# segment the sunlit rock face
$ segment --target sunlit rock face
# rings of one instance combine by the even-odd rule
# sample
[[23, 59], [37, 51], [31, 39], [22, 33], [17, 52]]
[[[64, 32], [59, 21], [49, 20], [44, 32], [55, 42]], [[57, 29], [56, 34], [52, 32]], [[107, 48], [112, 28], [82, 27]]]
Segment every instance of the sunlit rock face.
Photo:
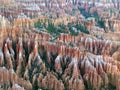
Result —
[[19, 86], [18, 84], [15, 84], [11, 87], [13, 88], [9, 90], [26, 90], [24, 88]]
[[79, 36], [74, 36], [67, 34], [60, 34], [59, 38], [58, 39], [64, 43], [73, 43], [77, 45], [80, 49], [86, 50], [97, 55], [97, 54], [100, 55], [104, 53], [109, 54], [110, 54], [110, 52], [115, 48], [115, 44], [114, 46], [110, 40], [103, 40], [91, 37], [85, 37], [81, 34], [77, 35]]
[[[73, 36], [65, 34], [61, 34], [56, 40], [55, 42], [50, 42], [50, 36], [48, 33], [44, 32], [38, 32], [34, 30], [23, 31], [22, 29], [18, 28], [13, 28], [8, 31], [2, 32], [4, 35], [6, 32], [6, 35], [1, 36], [2, 40], [0, 40], [0, 73], [1, 71], [0, 78], [0, 85], [2, 89], [5, 86], [10, 89], [15, 90], [13, 89], [20, 90], [31, 90], [41, 88], [47, 89], [62, 90], [66, 89], [69, 90], [84, 90], [88, 85], [88, 88], [92, 87], [98, 90], [101, 90], [101, 88], [106, 88], [111, 84], [115, 86], [117, 90], [119, 90], [119, 86], [120, 68], [120, 64], [118, 60], [117, 61], [119, 54], [119, 50], [116, 52], [112, 49], [116, 48], [112, 43], [111, 41], [100, 40], [83, 34], [81, 33], [77, 36]], [[69, 43], [74, 43], [74, 45], [70, 47]], [[8, 33], [11, 32], [11, 34]]]
[[118, 32], [120, 31], [120, 21], [118, 20], [113, 20], [105, 19], [105, 26], [107, 30], [107, 31]]
[[[29, 18], [24, 18], [18, 17], [18, 19], [14, 19], [13, 24], [13, 28], [10, 24], [4, 17], [0, 16], [0, 90], [36, 90], [40, 89], [55, 90], [94, 90], [94, 89], [99, 90], [109, 90], [112, 86], [112, 90], [120, 90], [120, 61], [119, 63], [120, 57], [120, 50], [118, 42], [120, 39], [119, 34], [120, 24], [119, 20], [113, 20], [105, 19], [104, 23], [105, 25], [105, 31], [101, 28], [97, 27], [94, 18], [90, 18], [86, 20], [83, 20], [78, 23], [82, 23], [90, 30], [90, 35], [79, 32], [77, 37], [69, 34], [60, 34], [54, 41], [50, 39], [54, 37], [48, 33], [47, 34], [47, 30], [42, 32], [37, 31], [34, 27], [34, 20]], [[48, 9], [53, 13], [51, 13], [56, 19], [56, 14], [60, 14], [64, 16], [65, 13], [71, 14], [72, 9], [72, 5], [77, 5], [79, 0], [18, 0], [20, 4], [22, 3], [25, 7], [23, 12], [27, 14], [27, 16], [32, 16], [32, 10], [35, 14], [44, 11], [49, 13]], [[63, 22], [65, 23], [74, 22], [77, 20], [74, 16], [69, 18], [64, 17], [57, 19], [52, 22], [57, 23]], [[97, 31], [98, 36], [101, 31], [101, 38], [94, 36]], [[86, 2], [86, 12], [88, 5]], [[92, 13], [95, 10], [91, 10]], [[114, 15], [112, 18], [116, 18]], [[92, 9], [96, 9], [96, 7]]]
[[115, 52], [114, 52], [112, 56], [114, 59], [119, 61], [120, 59], [120, 48]]
[[107, 40], [116, 41], [120, 41], [119, 32], [117, 33], [104, 33], [102, 37]]

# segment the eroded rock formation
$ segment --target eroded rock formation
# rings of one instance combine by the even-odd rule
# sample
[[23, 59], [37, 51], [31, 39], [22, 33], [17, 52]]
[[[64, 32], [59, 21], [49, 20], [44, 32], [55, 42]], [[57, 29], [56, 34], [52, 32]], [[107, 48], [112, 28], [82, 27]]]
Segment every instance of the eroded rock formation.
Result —
[[[116, 52], [112, 50], [117, 47], [113, 45], [111, 41], [100, 40], [83, 34], [79, 34], [78, 36], [73, 36], [65, 34], [61, 34], [56, 40], [55, 42], [50, 42], [50, 36], [48, 33], [42, 32], [40, 33], [34, 30], [24, 31], [18, 28], [13, 28], [8, 31], [12, 33], [10, 34], [9, 35], [7, 31], [2, 33], [6, 33], [6, 35], [1, 36], [2, 40], [0, 40], [0, 73], [1, 71], [0, 77], [1, 89], [5, 86], [11, 90], [11, 89], [18, 88], [15, 90], [20, 90], [24, 89], [29, 90], [41, 88], [47, 89], [62, 90], [66, 89], [69, 90], [73, 89], [74, 90], [85, 90], [86, 86], [88, 88], [92, 87], [98, 90], [102, 88], [106, 88], [111, 84], [115, 86], [117, 90], [119, 90], [119, 77], [118, 79], [116, 78], [120, 76], [120, 61], [116, 60], [119, 55], [119, 50]], [[76, 44], [73, 47], [68, 45], [70, 44], [68, 43], [72, 43]]]

